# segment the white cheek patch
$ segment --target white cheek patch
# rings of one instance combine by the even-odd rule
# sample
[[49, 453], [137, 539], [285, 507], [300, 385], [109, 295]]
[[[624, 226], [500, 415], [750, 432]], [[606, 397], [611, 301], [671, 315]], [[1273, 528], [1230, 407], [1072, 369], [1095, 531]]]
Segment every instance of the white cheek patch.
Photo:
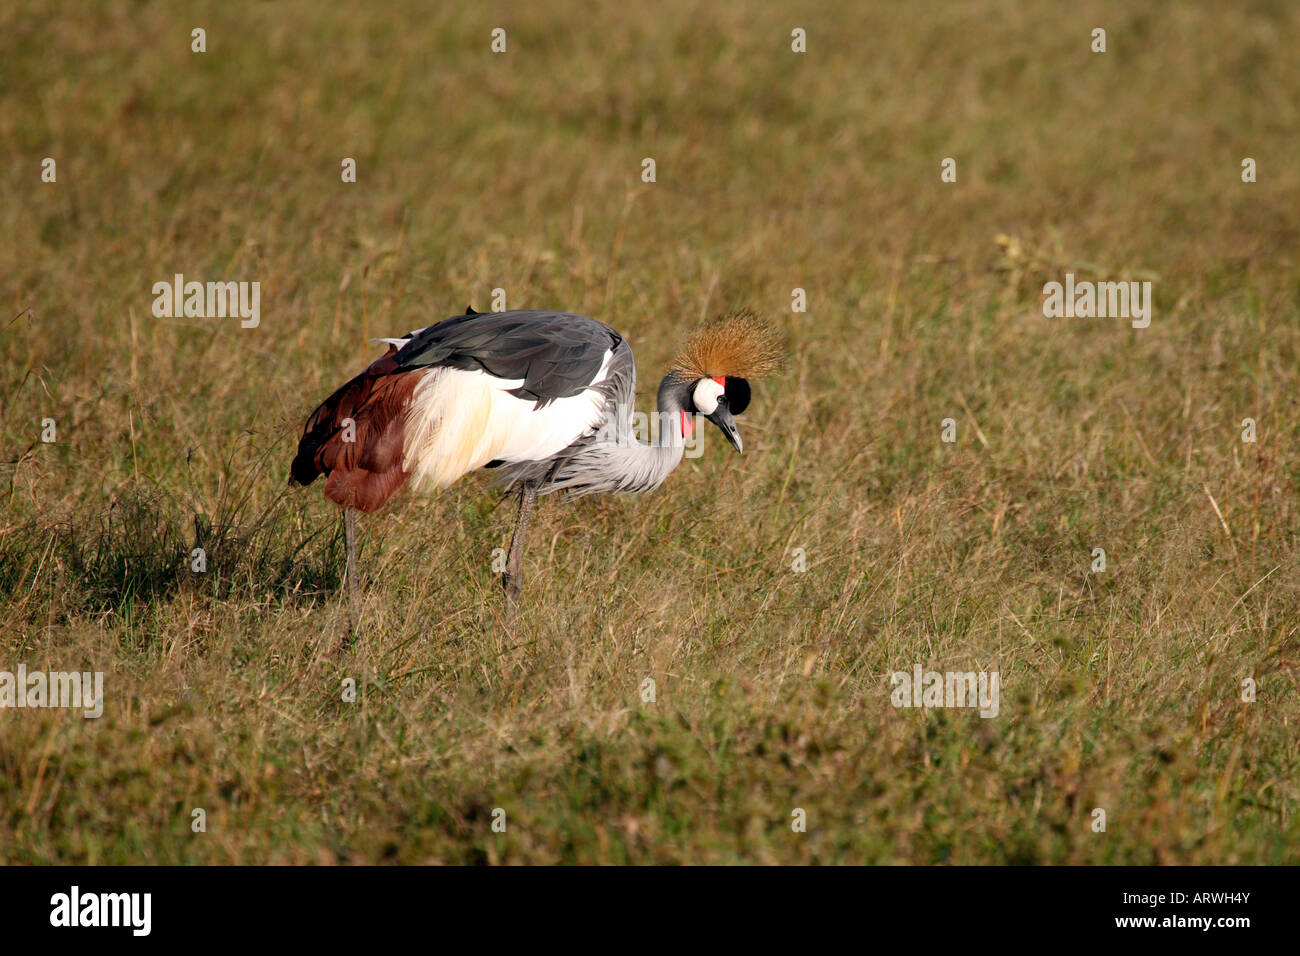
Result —
[[725, 392], [724, 386], [710, 378], [705, 378], [698, 381], [693, 393], [693, 401], [696, 408], [699, 412], [707, 416], [716, 411], [720, 398]]

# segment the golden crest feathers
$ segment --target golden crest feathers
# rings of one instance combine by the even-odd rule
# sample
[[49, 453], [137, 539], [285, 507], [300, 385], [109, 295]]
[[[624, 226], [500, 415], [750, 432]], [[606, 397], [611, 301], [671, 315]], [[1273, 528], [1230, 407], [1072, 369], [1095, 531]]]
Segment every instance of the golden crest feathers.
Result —
[[776, 372], [782, 366], [784, 351], [777, 333], [749, 309], [742, 309], [702, 327], [693, 334], [672, 364], [670, 373], [681, 380], [694, 380], [704, 378], [729, 377], [748, 379], [761, 377]]

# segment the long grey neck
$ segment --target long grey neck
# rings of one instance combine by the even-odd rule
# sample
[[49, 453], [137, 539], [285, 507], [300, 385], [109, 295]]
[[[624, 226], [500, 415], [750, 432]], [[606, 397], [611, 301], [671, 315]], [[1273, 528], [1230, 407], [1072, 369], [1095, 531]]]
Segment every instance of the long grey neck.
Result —
[[641, 492], [656, 489], [681, 462], [684, 456], [685, 442], [682, 431], [682, 411], [685, 399], [684, 386], [666, 375], [659, 387], [657, 397], [657, 423], [649, 423], [650, 444], [643, 444], [630, 434], [627, 441], [619, 443], [616, 460], [607, 463], [608, 471], [613, 473], [610, 490]]
[[631, 460], [641, 479], [637, 488], [628, 490], [650, 490], [658, 487], [680, 464], [684, 456], [686, 438], [683, 434], [682, 413], [685, 397], [682, 384], [676, 381], [670, 376], [666, 376], [659, 386], [656, 403], [658, 420], [655, 427], [651, 427], [651, 443], [643, 446], [638, 441], [630, 450], [634, 453]]
[[[596, 440], [584, 444], [553, 473], [539, 484], [540, 494], [563, 490], [573, 497], [602, 492], [643, 492], [656, 489], [683, 460], [685, 449], [681, 413], [687, 399], [688, 384], [675, 382], [668, 376], [660, 384], [657, 399], [657, 423], [650, 423], [651, 442], [643, 445], [636, 436], [640, 429], [634, 427], [631, 401], [635, 388], [634, 375], [628, 375], [618, 383], [621, 387], [613, 398], [611, 428], [599, 434]], [[502, 483], [526, 477], [508, 471]]]

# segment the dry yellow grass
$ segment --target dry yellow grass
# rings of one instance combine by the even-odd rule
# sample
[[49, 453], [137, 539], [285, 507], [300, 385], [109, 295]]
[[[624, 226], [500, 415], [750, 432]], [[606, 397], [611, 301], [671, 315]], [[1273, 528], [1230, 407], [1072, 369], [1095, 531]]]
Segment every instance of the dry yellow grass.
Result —
[[[0, 710], [0, 860], [11, 862], [1297, 862], [1297, 705], [1300, 166], [1295, 163], [1300, 10], [1285, 2], [1132, 5], [1119, 3], [773, 4], [678, 2], [648, 8], [599, 0], [539, 5], [304, 4], [5, 6], [0, 10], [0, 278], [6, 312], [0, 376], [0, 667], [103, 670], [107, 702], [99, 721], [59, 710]], [[368, 640], [340, 649], [338, 515], [318, 494], [283, 486], [297, 431], [311, 406], [378, 352], [369, 342], [490, 301], [499, 286], [512, 307], [563, 308], [606, 320], [632, 339], [646, 392], [699, 321], [744, 306], [773, 318], [792, 352], [784, 375], [756, 385], [739, 457], [717, 439], [653, 496], [540, 507], [518, 621], [507, 628], [490, 554], [506, 543], [510, 518], [477, 476], [434, 498], [403, 497], [362, 527]], [[1113, 319], [1044, 319], [1041, 286], [1068, 272], [1090, 279], [1151, 279], [1156, 313], [1147, 330]], [[1000, 716], [892, 708], [889, 675], [918, 663], [932, 670], [1000, 670]], [[262, 321], [153, 318], [151, 286], [174, 275], [261, 282]], [[508, 28], [508, 54], [488, 51], [495, 26]], [[1108, 53], [1089, 52], [1093, 27], [1108, 28]], [[208, 53], [189, 52], [193, 27], [207, 29]], [[790, 52], [793, 27], [807, 29], [809, 53]], [[1259, 182], [1241, 182], [1242, 157], [1258, 160]], [[207, 573], [189, 572], [193, 547], [207, 549]], [[45, 156], [57, 158], [58, 183], [39, 181]], [[356, 157], [357, 183], [340, 182], [342, 158]], [[957, 183], [940, 182], [942, 158], [957, 159]], [[791, 313], [793, 288], [807, 290], [808, 312]], [[640, 181], [642, 158], [656, 159], [656, 183]], [[42, 419], [57, 421], [57, 442], [40, 441]]]

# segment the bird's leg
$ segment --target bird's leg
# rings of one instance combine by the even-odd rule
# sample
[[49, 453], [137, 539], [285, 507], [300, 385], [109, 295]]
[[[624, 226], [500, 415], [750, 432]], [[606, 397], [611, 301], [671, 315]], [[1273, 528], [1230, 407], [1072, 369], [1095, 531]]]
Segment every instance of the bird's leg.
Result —
[[349, 619], [346, 640], [350, 643], [360, 636], [360, 628], [358, 590], [358, 580], [355, 509], [344, 506], [343, 511], [346, 557], [345, 577], [349, 600]]
[[529, 483], [521, 487], [516, 522], [510, 546], [506, 569], [501, 581], [506, 592], [508, 613], [512, 613], [516, 608], [521, 591], [521, 570], [522, 554], [529, 520], [536, 495], [536, 488]]

